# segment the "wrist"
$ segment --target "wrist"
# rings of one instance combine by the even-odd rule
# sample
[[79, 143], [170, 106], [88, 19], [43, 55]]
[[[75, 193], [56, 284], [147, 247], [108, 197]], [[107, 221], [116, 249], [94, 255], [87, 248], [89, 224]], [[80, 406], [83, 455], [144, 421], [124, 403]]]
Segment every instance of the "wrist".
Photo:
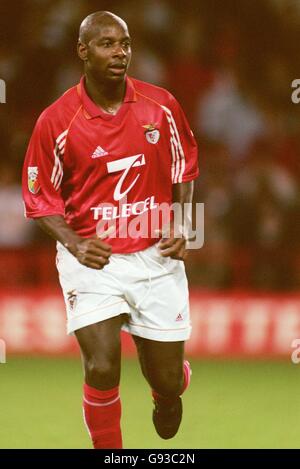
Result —
[[81, 237], [77, 236], [76, 237], [72, 237], [72, 239], [68, 239], [63, 241], [63, 244], [66, 249], [73, 255], [76, 257], [76, 256], [78, 249], [78, 245], [82, 239]]

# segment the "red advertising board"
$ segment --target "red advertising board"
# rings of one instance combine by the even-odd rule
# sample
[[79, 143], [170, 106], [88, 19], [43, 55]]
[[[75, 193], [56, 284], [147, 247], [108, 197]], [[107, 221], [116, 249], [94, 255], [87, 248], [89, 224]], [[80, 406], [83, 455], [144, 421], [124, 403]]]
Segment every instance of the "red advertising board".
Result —
[[[196, 357], [289, 357], [293, 351], [292, 344], [296, 339], [300, 339], [300, 295], [259, 295], [247, 293], [226, 293], [202, 292], [192, 290], [190, 295], [193, 330], [191, 338], [186, 345], [187, 355]], [[44, 291], [29, 290], [20, 292], [0, 292], [0, 339], [5, 341], [7, 353], [50, 354], [71, 354], [78, 353], [78, 349], [75, 339], [66, 335], [66, 326], [64, 305], [60, 291]], [[135, 353], [131, 337], [123, 333], [123, 351], [126, 356]]]

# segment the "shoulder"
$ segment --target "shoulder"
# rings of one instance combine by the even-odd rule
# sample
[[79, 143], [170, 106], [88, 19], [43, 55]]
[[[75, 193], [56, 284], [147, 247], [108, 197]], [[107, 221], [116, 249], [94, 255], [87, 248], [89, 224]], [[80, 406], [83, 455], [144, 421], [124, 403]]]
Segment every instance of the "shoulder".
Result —
[[81, 108], [81, 101], [78, 94], [76, 85], [68, 90], [61, 96], [44, 110], [37, 119], [36, 126], [41, 129], [44, 128], [50, 129], [56, 134], [63, 131], [67, 130], [69, 126], [76, 114]]
[[167, 89], [154, 85], [150, 83], [146, 82], [130, 77], [135, 89], [138, 98], [149, 100], [153, 101], [162, 106], [172, 107], [178, 103], [175, 98]]

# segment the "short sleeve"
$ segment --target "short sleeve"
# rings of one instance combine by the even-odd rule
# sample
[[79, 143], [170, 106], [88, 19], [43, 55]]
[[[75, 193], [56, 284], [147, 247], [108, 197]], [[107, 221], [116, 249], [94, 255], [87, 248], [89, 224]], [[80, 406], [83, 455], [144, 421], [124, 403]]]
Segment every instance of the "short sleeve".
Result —
[[26, 154], [24, 163], [22, 180], [23, 198], [25, 206], [25, 216], [31, 218], [35, 218], [52, 215], [64, 215], [64, 202], [61, 196], [61, 191], [60, 187], [63, 175], [63, 165], [58, 144], [51, 130], [50, 122], [42, 114], [37, 122], [30, 140]]
[[198, 147], [192, 131], [180, 105], [174, 97], [170, 95], [171, 97], [168, 106], [164, 106], [170, 129], [171, 139], [172, 167], [172, 184], [191, 181], [197, 178], [199, 174], [198, 161]]

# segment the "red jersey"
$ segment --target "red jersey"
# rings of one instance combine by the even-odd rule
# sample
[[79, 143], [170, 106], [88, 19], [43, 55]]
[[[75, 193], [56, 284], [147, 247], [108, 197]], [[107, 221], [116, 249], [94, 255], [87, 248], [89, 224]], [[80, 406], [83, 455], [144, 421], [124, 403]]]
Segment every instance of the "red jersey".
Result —
[[[79, 84], [69, 90], [42, 113], [37, 122], [30, 141], [26, 155], [23, 172], [23, 193], [26, 216], [32, 218], [54, 215], [62, 215], [73, 230], [82, 237], [91, 237], [95, 235], [98, 223], [113, 220], [117, 223], [117, 233], [123, 220], [129, 221], [145, 213], [149, 214], [163, 203], [172, 204], [172, 184], [190, 181], [198, 176], [197, 145], [180, 105], [168, 91], [150, 84], [126, 77], [126, 94], [122, 105], [115, 115], [107, 114], [90, 99], [86, 91], [83, 77]], [[147, 248], [158, 240], [152, 237], [134, 236], [118, 237], [115, 233], [105, 241], [111, 244], [113, 252], [126, 253], [138, 251]]]

